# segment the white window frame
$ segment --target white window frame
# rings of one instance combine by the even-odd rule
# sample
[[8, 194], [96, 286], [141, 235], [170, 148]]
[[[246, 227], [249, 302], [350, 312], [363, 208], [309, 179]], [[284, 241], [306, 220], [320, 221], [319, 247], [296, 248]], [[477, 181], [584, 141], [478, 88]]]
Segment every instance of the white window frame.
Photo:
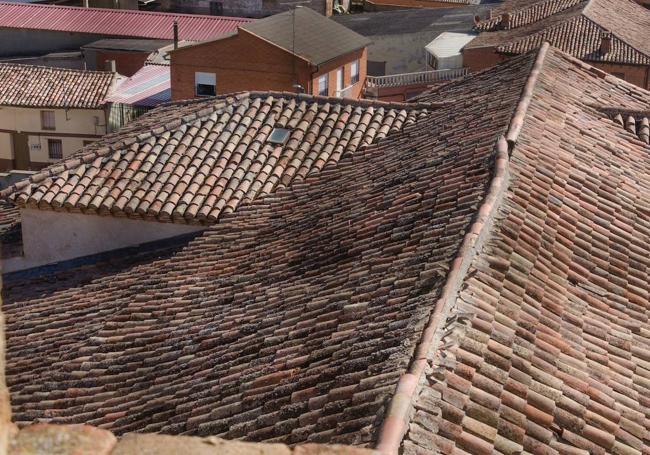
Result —
[[359, 82], [360, 78], [360, 66], [359, 68], [360, 62], [358, 58], [351, 63], [351, 85], [353, 85]]
[[342, 91], [345, 87], [344, 82], [344, 67], [342, 66], [336, 70], [336, 89], [337, 93]]
[[328, 96], [329, 94], [329, 74], [325, 73], [318, 78], [318, 95], [324, 96]]
[[[195, 72], [195, 96], [200, 97], [216, 96], [216, 73]], [[213, 86], [212, 94], [206, 93], [200, 93], [199, 86], [203, 86], [208, 87]]]

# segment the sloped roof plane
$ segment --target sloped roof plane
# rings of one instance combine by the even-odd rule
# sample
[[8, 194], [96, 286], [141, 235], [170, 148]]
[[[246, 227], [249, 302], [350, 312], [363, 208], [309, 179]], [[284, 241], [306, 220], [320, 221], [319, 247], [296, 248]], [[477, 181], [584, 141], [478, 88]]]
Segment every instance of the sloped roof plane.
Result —
[[[532, 3], [520, 0], [507, 2], [496, 10], [499, 15], [478, 24], [477, 29], [482, 32], [475, 40], [468, 44], [468, 48], [488, 46], [495, 46], [499, 52], [516, 55], [533, 50], [546, 41], [575, 57], [583, 60], [646, 65], [650, 64], [650, 40], [647, 35], [650, 28], [650, 11], [630, 0], [548, 0]], [[611, 50], [606, 53], [601, 52], [601, 41], [604, 34], [611, 34]], [[507, 26], [502, 22], [505, 13], [510, 15]]]
[[[152, 111], [130, 124], [117, 135], [107, 137], [75, 155], [0, 192], [19, 206], [108, 215], [186, 224], [213, 224], [222, 214], [234, 211], [239, 205], [303, 179], [328, 164], [337, 162], [344, 154], [353, 152], [411, 124], [426, 113], [428, 105], [358, 101], [284, 93], [257, 93], [253, 92], [171, 105]], [[274, 127], [285, 126], [292, 132], [288, 142], [280, 147], [267, 141]], [[59, 173], [65, 168], [65, 177]]]
[[103, 106], [111, 88], [116, 82], [116, 74], [108, 72], [92, 71], [6, 63], [0, 63], [0, 106], [95, 109]]
[[367, 38], [328, 18], [306, 7], [297, 7], [295, 9], [242, 25], [241, 28], [268, 41], [285, 50], [301, 57], [315, 65], [319, 65], [341, 56], [366, 47], [371, 41]]
[[641, 122], [650, 100], [649, 93], [545, 45], [542, 49], [430, 91], [418, 100], [436, 105], [424, 117], [293, 186], [243, 206], [188, 242], [135, 261], [119, 253], [109, 263], [5, 277], [4, 311], [7, 319], [7, 378], [16, 423], [45, 419], [57, 423], [87, 422], [121, 433], [136, 431], [212, 435], [261, 441], [344, 443], [381, 448], [386, 453], [603, 453], [645, 454], [650, 444], [650, 260], [646, 251], [650, 240], [650, 147], [634, 132], [617, 123], [617, 112], [637, 113]]

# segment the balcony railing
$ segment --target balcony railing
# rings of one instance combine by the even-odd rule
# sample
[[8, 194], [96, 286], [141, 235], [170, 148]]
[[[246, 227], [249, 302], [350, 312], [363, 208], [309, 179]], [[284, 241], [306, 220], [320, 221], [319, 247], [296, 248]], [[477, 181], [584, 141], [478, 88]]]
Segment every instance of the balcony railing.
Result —
[[461, 68], [457, 69], [452, 69], [425, 71], [381, 76], [366, 76], [366, 88], [394, 87], [412, 85], [434, 83], [436, 82], [452, 80], [466, 75], [468, 72], [468, 68]]

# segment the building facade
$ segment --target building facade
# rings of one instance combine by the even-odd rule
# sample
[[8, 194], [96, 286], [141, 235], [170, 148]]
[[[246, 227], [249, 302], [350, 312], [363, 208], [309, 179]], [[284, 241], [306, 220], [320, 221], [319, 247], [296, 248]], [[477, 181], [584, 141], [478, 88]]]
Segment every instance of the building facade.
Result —
[[20, 169], [25, 170], [38, 170], [69, 155], [108, 133], [107, 122], [109, 106], [105, 101], [106, 97], [122, 79], [117, 73], [78, 70], [13, 64], [0, 64], [0, 170]]
[[178, 49], [171, 52], [171, 77], [172, 99], [177, 100], [249, 90], [301, 92], [317, 95], [359, 98], [362, 94], [367, 68], [367, 47], [369, 40], [336, 23], [305, 8], [296, 9], [296, 43], [285, 43], [281, 31], [292, 26], [293, 12], [284, 13], [240, 27], [237, 33], [221, 39]]

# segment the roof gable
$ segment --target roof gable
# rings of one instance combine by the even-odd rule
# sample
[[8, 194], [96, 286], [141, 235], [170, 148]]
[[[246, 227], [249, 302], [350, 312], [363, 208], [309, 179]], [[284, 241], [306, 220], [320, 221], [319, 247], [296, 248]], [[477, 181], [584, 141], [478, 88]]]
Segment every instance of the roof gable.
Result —
[[241, 28], [272, 43], [281, 48], [302, 58], [315, 65], [319, 65], [365, 47], [370, 43], [369, 39], [308, 8], [298, 7], [293, 10], [271, 16], [242, 26]]

